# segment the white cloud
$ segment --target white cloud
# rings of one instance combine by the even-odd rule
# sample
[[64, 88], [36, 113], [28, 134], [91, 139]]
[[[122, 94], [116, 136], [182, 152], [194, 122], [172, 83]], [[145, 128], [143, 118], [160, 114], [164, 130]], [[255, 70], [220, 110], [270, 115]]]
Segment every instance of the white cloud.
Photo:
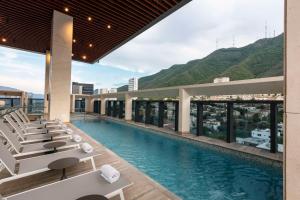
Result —
[[278, 34], [283, 32], [283, 0], [194, 0], [161, 22], [134, 39], [114, 52], [104, 58], [100, 63], [133, 71], [139, 71], [147, 73], [153, 73], [177, 63], [184, 63], [190, 60], [197, 59], [205, 56], [216, 49], [216, 40], [218, 40], [218, 48], [232, 47], [234, 37], [235, 41], [235, 46], [243, 46], [260, 38], [264, 37], [264, 29], [265, 21], [267, 21], [269, 29], [268, 34], [273, 35], [273, 30]]
[[[283, 31], [283, 0], [194, 0], [188, 4], [123, 46], [101, 60], [99, 65], [88, 65], [77, 62], [73, 62], [72, 81], [96, 83], [96, 87], [113, 87], [127, 82], [129, 77], [155, 73], [162, 69], [178, 63], [185, 63], [190, 60], [201, 58], [207, 55], [216, 49], [216, 40], [218, 40], [218, 48], [231, 47], [233, 42], [233, 36], [235, 39], [235, 45], [239, 47], [245, 45], [258, 39], [264, 37], [264, 28], [266, 20], [268, 24], [268, 34], [272, 36], [274, 29], [278, 35]], [[44, 86], [44, 56], [0, 47], [0, 85], [15, 87], [22, 90], [42, 93]]]

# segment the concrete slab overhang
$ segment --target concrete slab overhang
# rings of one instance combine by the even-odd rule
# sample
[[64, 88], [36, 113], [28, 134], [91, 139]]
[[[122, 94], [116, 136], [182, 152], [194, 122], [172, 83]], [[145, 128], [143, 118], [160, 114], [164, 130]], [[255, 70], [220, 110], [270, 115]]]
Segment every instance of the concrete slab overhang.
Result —
[[48, 0], [39, 1], [33, 0], [10, 0], [8, 1], [0, 1], [0, 37], [1, 35], [0, 45], [6, 46], [38, 53], [46, 53], [50, 48], [52, 18], [54, 10], [64, 13], [73, 17], [74, 27], [73, 60], [90, 63], [94, 63], [103, 57], [149, 28], [175, 11], [192, 0], [170, 0], [124, 1], [93, 1], [79, 0], [75, 1], [71, 0], [58, 1]]
[[283, 93], [283, 86], [284, 80], [283, 76], [277, 76], [279, 77], [274, 77], [253, 79], [233, 81], [224, 83], [217, 83], [199, 84], [182, 86], [161, 88], [153, 89], [148, 89], [129, 92], [125, 92], [113, 93], [98, 95], [94, 95], [94, 98], [114, 98], [123, 99], [127, 93], [131, 97], [157, 98], [175, 98], [179, 96], [179, 90], [182, 89], [186, 91], [190, 96], [205, 95], [209, 96], [226, 95], [249, 94], [264, 94]]

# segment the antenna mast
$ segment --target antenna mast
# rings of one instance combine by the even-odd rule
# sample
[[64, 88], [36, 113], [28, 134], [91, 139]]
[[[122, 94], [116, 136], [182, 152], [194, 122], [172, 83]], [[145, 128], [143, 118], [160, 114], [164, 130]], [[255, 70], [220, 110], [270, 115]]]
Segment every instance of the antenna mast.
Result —
[[266, 39], [268, 37], [267, 32], [268, 34], [268, 30], [267, 21], [265, 21], [265, 37]]

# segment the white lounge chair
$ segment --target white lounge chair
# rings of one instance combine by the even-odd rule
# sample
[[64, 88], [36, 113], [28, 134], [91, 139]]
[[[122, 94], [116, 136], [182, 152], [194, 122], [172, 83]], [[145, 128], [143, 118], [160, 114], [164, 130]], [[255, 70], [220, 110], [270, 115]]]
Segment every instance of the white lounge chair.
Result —
[[[41, 134], [43, 133], [37, 134], [35, 134], [27, 133], [26, 130], [22, 130], [11, 118], [10, 115], [5, 115], [4, 118], [10, 125], [17, 134], [22, 141], [21, 143], [28, 143], [37, 142], [41, 142], [45, 141], [50, 140], [51, 137], [46, 134]], [[59, 132], [63, 133], [58, 136], [54, 137], [54, 139], [71, 138], [71, 135], [69, 134], [65, 131], [61, 131]], [[51, 130], [50, 132], [52, 132]]]
[[[46, 144], [50, 142], [39, 143], [27, 144], [25, 145], [21, 143], [18, 139], [17, 135], [13, 133], [12, 132], [3, 121], [0, 120], [0, 132], [2, 135], [9, 143], [16, 153], [12, 156], [17, 157], [28, 155], [32, 155], [45, 152], [49, 152], [53, 150], [44, 148], [45, 143]], [[63, 149], [75, 147], [79, 148], [82, 142], [77, 143], [69, 139], [65, 140], [61, 140], [67, 143], [66, 144], [58, 149]]]
[[[83, 152], [82, 149], [78, 149], [62, 151], [57, 153], [44, 155], [26, 159], [16, 160], [5, 146], [0, 142], [0, 160], [1, 162], [11, 175], [11, 177], [3, 178], [5, 179], [0, 179], [0, 184], [13, 180], [28, 176], [39, 173], [44, 172], [49, 170], [48, 165], [52, 162], [59, 159], [73, 157], [78, 158], [81, 162], [91, 160], [92, 166], [95, 171], [96, 169], [94, 161], [94, 156], [101, 155], [97, 152], [87, 153]], [[18, 168], [16, 167], [18, 163]]]
[[58, 122], [59, 121], [53, 120], [54, 121], [45, 120], [43, 119], [31, 122], [26, 114], [23, 110], [22, 108], [21, 108], [17, 110], [24, 118], [24, 122], [35, 124], [50, 124], [48, 125], [53, 124], [57, 124]]
[[121, 200], [125, 200], [123, 189], [132, 185], [132, 183], [121, 175], [120, 179], [118, 181], [111, 184], [106, 182], [104, 178], [100, 176], [101, 171], [97, 170], [97, 171], [90, 172], [73, 177], [57, 182], [53, 183], [33, 189], [10, 196], [3, 198], [3, 200], [65, 200], [75, 200], [81, 197], [94, 194], [105, 196], [107, 198], [111, 198], [119, 194]]
[[50, 127], [46, 127], [45, 125], [41, 124], [37, 126], [31, 126], [24, 123], [21, 120], [15, 112], [8, 113], [11, 117], [17, 124], [20, 128], [28, 133], [34, 134], [38, 134], [47, 132], [47, 130], [52, 129], [61, 129], [62, 126], [60, 125], [58, 125]]

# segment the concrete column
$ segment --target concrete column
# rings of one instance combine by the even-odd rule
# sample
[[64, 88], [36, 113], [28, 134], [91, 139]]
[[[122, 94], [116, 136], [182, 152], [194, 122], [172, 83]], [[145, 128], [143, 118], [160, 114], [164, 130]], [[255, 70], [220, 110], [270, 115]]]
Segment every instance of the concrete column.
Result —
[[104, 98], [99, 99], [101, 100], [101, 115], [105, 115], [106, 113], [106, 99]]
[[285, 129], [284, 136], [285, 134], [284, 167], [284, 185], [285, 199], [300, 199], [300, 180], [299, 176], [300, 172], [300, 138], [299, 134], [300, 126], [300, 94], [299, 90], [300, 84], [300, 36], [300, 28], [299, 24], [300, 18], [300, 0], [286, 0], [285, 15], [286, 19], [285, 30], [285, 74], [285, 122]]
[[85, 108], [86, 112], [91, 112], [89, 113], [93, 112], [93, 106], [94, 100], [92, 96], [88, 97], [86, 97], [85, 100], [86, 104], [85, 102], [86, 110]]
[[189, 94], [183, 89], [179, 89], [179, 114], [178, 131], [181, 133], [188, 133], [190, 130], [190, 98], [191, 98]]
[[44, 96], [44, 116], [47, 120], [48, 113], [49, 111], [48, 109], [49, 105], [48, 105], [49, 103], [48, 98], [49, 92], [49, 88], [50, 68], [51, 55], [50, 51], [46, 51], [46, 57], [45, 55], [46, 60], [45, 65], [45, 79]]
[[70, 97], [70, 104], [71, 102], [70, 107], [71, 113], [74, 113], [75, 111], [75, 102], [76, 96], [73, 94], [71, 94]]
[[49, 78], [50, 92], [49, 119], [53, 120], [57, 118], [65, 122], [69, 122], [70, 118], [70, 95], [71, 73], [72, 49], [73, 27], [73, 18], [57, 11], [54, 11], [53, 14], [52, 27], [51, 50], [50, 80]]
[[20, 105], [23, 109], [23, 110], [26, 114], [28, 111], [28, 97], [26, 92], [22, 92], [20, 99]]
[[125, 102], [124, 100], [125, 104], [125, 120], [130, 121], [132, 120], [132, 97], [131, 97], [127, 94], [125, 94]]

